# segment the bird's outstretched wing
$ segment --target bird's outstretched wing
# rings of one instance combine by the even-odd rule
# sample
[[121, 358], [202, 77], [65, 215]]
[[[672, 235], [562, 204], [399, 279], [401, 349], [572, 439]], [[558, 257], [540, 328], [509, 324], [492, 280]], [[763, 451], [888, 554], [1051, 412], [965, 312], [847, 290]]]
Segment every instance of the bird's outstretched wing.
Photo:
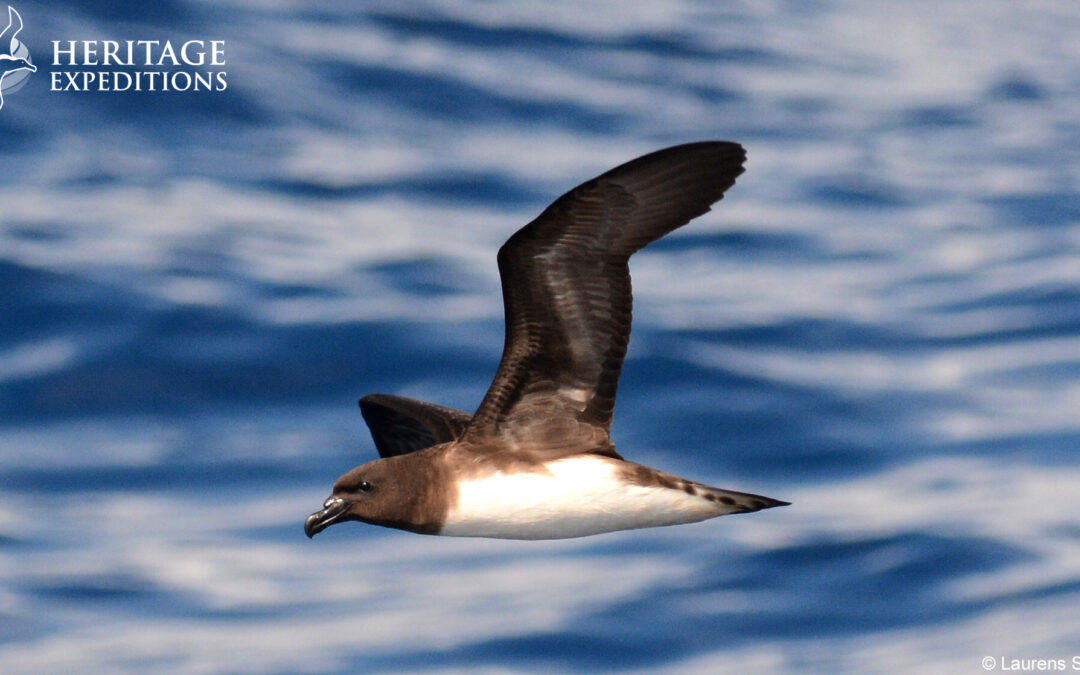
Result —
[[630, 334], [632, 300], [628, 261], [632, 253], [708, 211], [741, 174], [746, 155], [741, 145], [729, 142], [702, 142], [668, 148], [637, 158], [581, 185], [557, 199], [540, 216], [513, 235], [499, 251], [498, 260], [504, 300], [506, 331], [504, 350], [496, 376], [463, 437], [483, 448], [482, 439], [497, 436], [510, 444], [550, 457], [583, 452], [585, 447], [595, 446], [594, 452], [615, 455], [608, 438], [619, 377]]
[[9, 22], [6, 28], [0, 34], [0, 53], [4, 53], [14, 55], [14, 48], [13, 41], [16, 36], [23, 28], [21, 17], [13, 7], [9, 6]]
[[468, 413], [412, 399], [390, 395], [374, 394], [361, 398], [359, 403], [364, 420], [368, 425], [381, 458], [405, 454], [457, 439], [472, 418]]

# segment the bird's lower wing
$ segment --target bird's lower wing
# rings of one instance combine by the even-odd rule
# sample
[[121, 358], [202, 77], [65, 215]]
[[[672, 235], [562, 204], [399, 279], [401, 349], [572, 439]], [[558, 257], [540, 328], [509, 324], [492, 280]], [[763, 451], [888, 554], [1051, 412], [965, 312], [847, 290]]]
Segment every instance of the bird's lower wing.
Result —
[[468, 413], [408, 398], [382, 394], [373, 394], [363, 397], [359, 402], [362, 414], [370, 430], [377, 449], [381, 457], [387, 457], [405, 454], [443, 443], [454, 441], [462, 434], [472, 418]]

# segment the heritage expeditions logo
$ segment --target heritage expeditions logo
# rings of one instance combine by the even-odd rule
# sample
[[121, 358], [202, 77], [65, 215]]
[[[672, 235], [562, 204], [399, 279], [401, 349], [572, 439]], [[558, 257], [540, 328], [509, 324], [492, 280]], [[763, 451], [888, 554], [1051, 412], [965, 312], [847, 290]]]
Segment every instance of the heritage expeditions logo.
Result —
[[[225, 40], [190, 40], [175, 43], [169, 40], [52, 40], [53, 59], [48, 73], [51, 92], [220, 92], [227, 90]], [[23, 28], [21, 16], [10, 5], [8, 26], [0, 34], [0, 109], [3, 105], [3, 96], [18, 90], [25, 84], [31, 73], [37, 72], [26, 45], [16, 38]]]
[[224, 91], [227, 87], [225, 64], [225, 42], [221, 40], [189, 40], [177, 45], [168, 40], [53, 40], [53, 68], [50, 72], [50, 90], [56, 92], [177, 92]]
[[12, 93], [22, 88], [25, 84], [30, 74], [36, 72], [37, 68], [32, 63], [28, 49], [24, 43], [20, 42], [17, 38], [23, 27], [21, 16], [13, 7], [8, 6], [8, 25], [0, 34], [0, 110], [4, 104], [4, 95]]

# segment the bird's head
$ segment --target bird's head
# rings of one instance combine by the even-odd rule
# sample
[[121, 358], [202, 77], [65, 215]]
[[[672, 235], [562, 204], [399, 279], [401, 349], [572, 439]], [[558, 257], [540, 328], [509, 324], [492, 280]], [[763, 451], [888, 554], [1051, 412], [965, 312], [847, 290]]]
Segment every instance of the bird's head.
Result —
[[321, 510], [312, 514], [306, 519], [304, 529], [309, 538], [333, 524], [353, 520], [402, 529], [419, 531], [414, 515], [417, 498], [417, 487], [409, 484], [410, 473], [403, 456], [375, 460], [357, 467], [343, 475], [336, 481], [331, 496], [325, 501]]
[[24, 58], [17, 58], [10, 61], [9, 60], [10, 66], [5, 68], [7, 70], [16, 70], [24, 68], [36, 73], [36, 67]]

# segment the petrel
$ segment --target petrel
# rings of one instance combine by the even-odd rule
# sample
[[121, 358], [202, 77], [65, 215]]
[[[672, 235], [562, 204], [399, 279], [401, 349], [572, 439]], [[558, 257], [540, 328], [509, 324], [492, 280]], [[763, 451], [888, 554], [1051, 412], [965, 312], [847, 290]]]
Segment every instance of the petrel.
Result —
[[690, 523], [728, 514], [749, 512], [788, 504], [772, 498], [708, 486], [623, 459], [609, 437], [617, 386], [630, 335], [632, 298], [628, 261], [634, 252], [710, 210], [743, 171], [746, 153], [738, 143], [713, 141], [671, 147], [634, 159], [570, 190], [509, 239], [498, 252], [506, 325], [504, 351], [494, 380], [474, 414], [398, 396], [375, 394], [360, 399], [360, 407], [381, 458], [352, 469], [338, 479], [322, 509], [306, 518], [305, 531], [310, 538], [332, 524], [353, 520], [425, 534], [535, 540], [578, 537], [619, 530]]

